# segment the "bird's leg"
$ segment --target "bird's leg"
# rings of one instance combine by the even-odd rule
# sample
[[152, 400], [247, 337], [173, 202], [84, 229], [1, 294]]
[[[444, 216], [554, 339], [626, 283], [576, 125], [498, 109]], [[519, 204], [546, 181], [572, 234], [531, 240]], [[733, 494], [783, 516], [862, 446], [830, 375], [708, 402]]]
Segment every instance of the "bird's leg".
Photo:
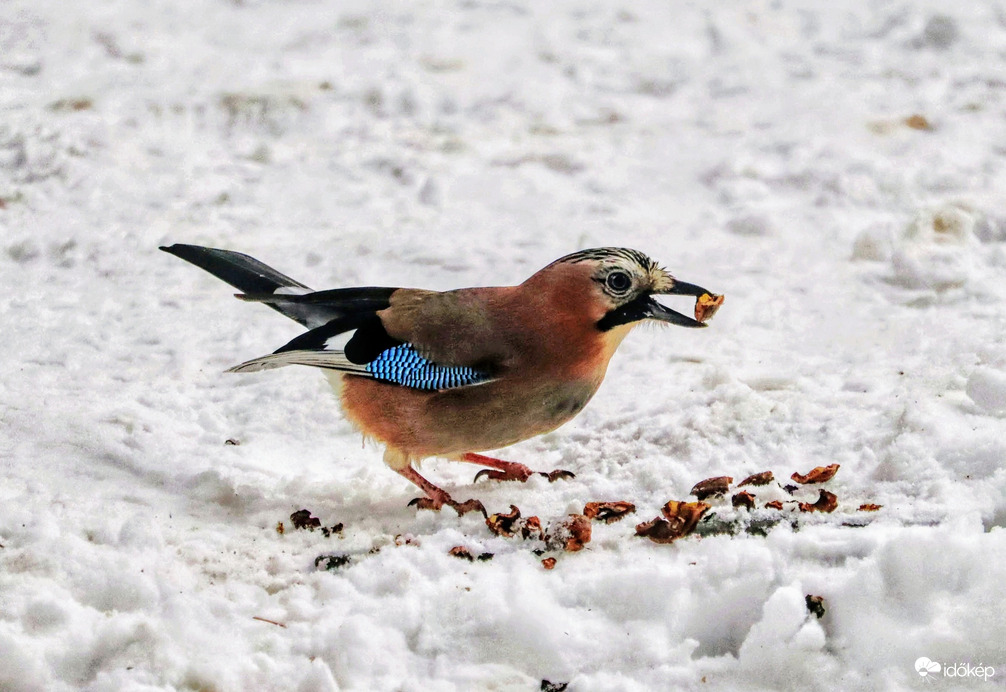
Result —
[[[526, 482], [535, 472], [523, 464], [501, 460], [475, 453], [465, 453], [455, 458], [457, 460], [489, 467], [478, 472], [475, 477], [475, 481], [479, 480], [483, 475], [492, 480], [501, 480], [506, 481], [513, 480]], [[561, 478], [575, 478], [574, 474], [568, 471], [558, 469], [551, 472], [537, 472], [546, 477], [552, 482]]]
[[426, 497], [416, 498], [408, 504], [413, 505], [420, 509], [440, 510], [445, 505], [452, 507], [460, 516], [470, 511], [478, 511], [487, 517], [487, 512], [480, 501], [473, 499], [460, 503], [456, 502], [446, 491], [433, 484], [418, 473], [413, 467], [409, 465], [395, 471], [416, 485], [425, 493]]

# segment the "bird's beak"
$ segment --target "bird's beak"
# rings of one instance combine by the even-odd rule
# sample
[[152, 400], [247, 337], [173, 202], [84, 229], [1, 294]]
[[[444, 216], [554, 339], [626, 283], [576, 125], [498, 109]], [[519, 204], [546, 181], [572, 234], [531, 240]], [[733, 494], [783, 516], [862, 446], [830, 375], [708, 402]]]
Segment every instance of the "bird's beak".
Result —
[[[707, 327], [706, 324], [666, 307], [650, 297], [644, 307], [645, 318], [693, 328]], [[712, 293], [697, 285], [679, 281], [675, 281], [670, 288], [658, 292], [662, 294], [696, 296], [696, 297]]]
[[699, 297], [712, 294], [704, 288], [691, 284], [675, 281], [668, 276], [669, 287], [664, 287], [641, 294], [630, 302], [608, 312], [596, 325], [603, 332], [619, 325], [635, 323], [647, 319], [651, 319], [686, 327], [698, 328], [707, 326], [702, 322], [670, 309], [655, 300], [652, 295], [661, 294], [669, 294], [686, 295]]

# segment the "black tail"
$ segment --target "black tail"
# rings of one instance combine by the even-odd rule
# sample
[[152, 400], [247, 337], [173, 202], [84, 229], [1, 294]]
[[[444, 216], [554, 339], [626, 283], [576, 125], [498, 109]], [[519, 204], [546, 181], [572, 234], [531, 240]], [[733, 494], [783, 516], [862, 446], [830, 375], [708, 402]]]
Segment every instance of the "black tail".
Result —
[[308, 287], [280, 273], [261, 262], [247, 255], [233, 251], [182, 244], [176, 244], [169, 247], [159, 247], [163, 251], [168, 252], [201, 268], [246, 293], [274, 293], [278, 288], [289, 287], [311, 291]]
[[[201, 268], [242, 291], [239, 297], [250, 301], [261, 302], [310, 329], [314, 329], [342, 317], [364, 313], [372, 313], [388, 307], [390, 295], [397, 289], [377, 287], [342, 289], [317, 292], [247, 255], [233, 251], [182, 244], [177, 244], [161, 249]], [[277, 294], [283, 288], [294, 290]]]

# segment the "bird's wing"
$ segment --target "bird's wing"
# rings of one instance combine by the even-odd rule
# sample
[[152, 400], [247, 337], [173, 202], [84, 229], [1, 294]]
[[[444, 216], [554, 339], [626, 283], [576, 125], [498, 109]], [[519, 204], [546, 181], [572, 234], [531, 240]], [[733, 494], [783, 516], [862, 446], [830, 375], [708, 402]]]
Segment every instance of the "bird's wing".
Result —
[[[391, 295], [389, 308], [380, 312], [381, 328], [389, 337], [415, 346], [420, 354], [436, 362], [448, 365], [473, 367], [499, 373], [507, 369], [515, 355], [512, 335], [521, 332], [509, 307], [508, 301], [515, 287], [492, 287], [488, 288], [470, 288], [441, 292], [403, 290]], [[376, 334], [367, 336], [376, 342]]]
[[[237, 296], [244, 300], [263, 303], [310, 329], [271, 354], [233, 367], [232, 372], [248, 372], [297, 364], [337, 370], [412, 388], [434, 390], [482, 384], [494, 378], [495, 360], [492, 350], [478, 347], [485, 337], [483, 305], [477, 300], [468, 306], [457, 297], [477, 293], [480, 288], [445, 293], [388, 287], [365, 287], [315, 291], [247, 255], [233, 251], [183, 244], [160, 248], [203, 269], [244, 292]], [[334, 339], [349, 332], [351, 338], [340, 349]], [[396, 325], [391, 332], [385, 327], [385, 319]]]
[[440, 391], [484, 384], [494, 379], [489, 373], [468, 367], [440, 365], [420, 355], [412, 344], [399, 344], [383, 351], [373, 360], [365, 364], [354, 363], [347, 358], [345, 352], [340, 350], [296, 350], [284, 351], [257, 358], [229, 369], [228, 372], [246, 373], [290, 365], [303, 365], [345, 372], [354, 375], [367, 377], [407, 388], [431, 391]]
[[[291, 365], [304, 365], [341, 371], [415, 389], [426, 390], [444, 390], [483, 384], [495, 379], [498, 371], [497, 360], [491, 352], [475, 352], [457, 345], [480, 341], [484, 319], [477, 309], [443, 309], [451, 305], [457, 308], [450, 293], [404, 289], [394, 290], [388, 301], [391, 305], [383, 309], [373, 296], [355, 294], [359, 289], [342, 289], [284, 298], [307, 299], [327, 293], [325, 300], [334, 300], [345, 314], [298, 336], [272, 354], [233, 367], [230, 372], [249, 372]], [[386, 320], [399, 324], [407, 321], [406, 316], [422, 321], [422, 326], [405, 333], [399, 330], [393, 336], [385, 327]], [[334, 338], [347, 333], [352, 335], [342, 348], [334, 348]], [[343, 306], [348, 303], [354, 306], [354, 311], [347, 311]]]

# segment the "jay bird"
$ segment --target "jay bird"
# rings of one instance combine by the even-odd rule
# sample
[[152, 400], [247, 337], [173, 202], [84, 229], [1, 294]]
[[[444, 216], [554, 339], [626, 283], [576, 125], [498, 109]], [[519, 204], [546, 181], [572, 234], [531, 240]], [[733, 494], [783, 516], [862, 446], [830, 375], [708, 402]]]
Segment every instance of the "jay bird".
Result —
[[[162, 249], [207, 271], [242, 291], [237, 298], [265, 304], [309, 329], [272, 353], [232, 367], [229, 372], [246, 373], [289, 365], [309, 365], [323, 370], [340, 400], [345, 416], [367, 437], [383, 443], [386, 464], [419, 487], [425, 496], [411, 502], [429, 510], [448, 505], [461, 514], [474, 509], [486, 513], [478, 500], [459, 502], [418, 473], [412, 463], [434, 456], [486, 466], [479, 474], [497, 480], [526, 480], [534, 473], [525, 465], [484, 456], [478, 452], [500, 448], [556, 429], [581, 411], [602, 383], [610, 358], [629, 331], [645, 319], [695, 328], [705, 324], [661, 305], [653, 295], [675, 294], [708, 298], [711, 294], [701, 287], [679, 281], [641, 252], [618, 247], [582, 250], [556, 260], [517, 286], [465, 288], [443, 292], [393, 287], [362, 287], [315, 291], [243, 253], [176, 243]], [[573, 475], [559, 469], [545, 475], [551, 480]]]

